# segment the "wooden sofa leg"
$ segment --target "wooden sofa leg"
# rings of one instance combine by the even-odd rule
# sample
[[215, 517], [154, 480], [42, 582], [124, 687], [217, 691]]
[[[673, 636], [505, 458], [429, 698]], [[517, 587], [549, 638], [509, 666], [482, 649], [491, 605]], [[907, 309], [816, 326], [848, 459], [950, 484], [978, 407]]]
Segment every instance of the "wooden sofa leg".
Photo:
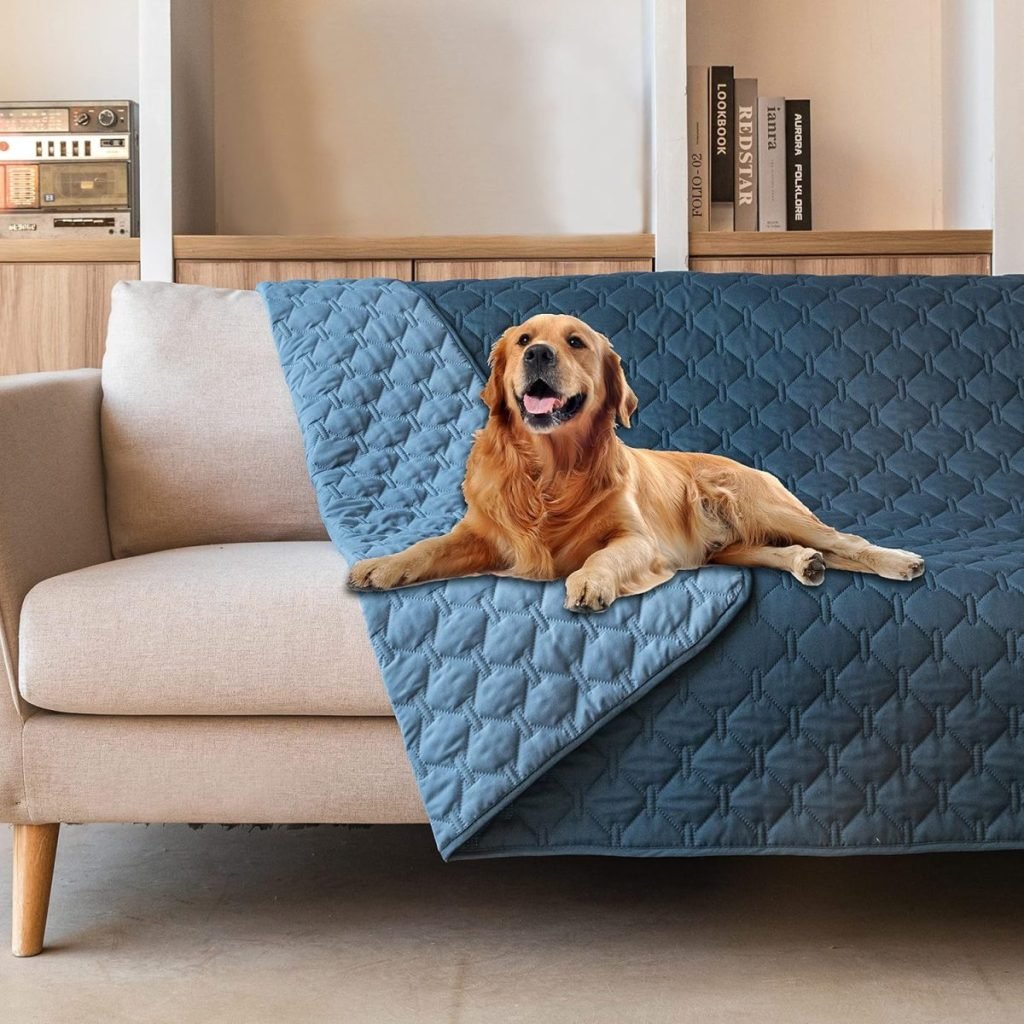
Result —
[[34, 956], [42, 951], [60, 824], [15, 824], [13, 839], [12, 945], [13, 955], [20, 957]]

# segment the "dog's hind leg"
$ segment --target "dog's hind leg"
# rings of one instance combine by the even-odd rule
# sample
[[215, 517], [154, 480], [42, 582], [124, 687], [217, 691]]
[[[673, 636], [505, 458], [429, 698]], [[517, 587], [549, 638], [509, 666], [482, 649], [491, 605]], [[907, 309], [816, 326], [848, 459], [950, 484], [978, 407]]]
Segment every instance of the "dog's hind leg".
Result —
[[813, 548], [797, 545], [777, 546], [735, 544], [712, 555], [710, 560], [714, 563], [749, 567], [766, 567], [789, 571], [800, 582], [809, 586], [819, 586], [824, 580], [827, 561], [821, 552]]
[[[872, 573], [891, 580], [907, 581], [915, 579], [923, 574], [925, 566], [923, 557], [913, 552], [875, 546], [854, 535], [838, 533], [841, 540], [838, 545], [830, 547], [825, 546], [823, 550], [827, 566], [833, 568]], [[852, 556], [841, 553], [846, 546], [848, 537], [867, 545], [859, 550]]]
[[770, 487], [767, 504], [757, 510], [758, 524], [764, 532], [784, 543], [804, 545], [822, 552], [826, 567], [872, 573], [892, 580], [913, 580], [924, 572], [924, 558], [912, 552], [877, 546], [858, 536], [838, 531], [823, 523], [776, 480], [776, 486]]

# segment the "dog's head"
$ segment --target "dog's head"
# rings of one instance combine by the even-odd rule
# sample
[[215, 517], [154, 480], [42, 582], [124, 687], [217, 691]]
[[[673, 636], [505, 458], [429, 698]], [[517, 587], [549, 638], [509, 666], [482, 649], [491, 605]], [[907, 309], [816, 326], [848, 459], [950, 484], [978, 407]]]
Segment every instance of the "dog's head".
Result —
[[596, 418], [604, 416], [628, 426], [637, 406], [636, 396], [627, 384], [618, 355], [614, 352], [608, 339], [575, 317], [557, 314], [538, 314], [520, 325], [510, 327], [495, 344], [490, 355], [491, 374], [482, 396], [494, 416], [505, 418], [518, 417], [528, 430], [541, 433], [593, 424]]

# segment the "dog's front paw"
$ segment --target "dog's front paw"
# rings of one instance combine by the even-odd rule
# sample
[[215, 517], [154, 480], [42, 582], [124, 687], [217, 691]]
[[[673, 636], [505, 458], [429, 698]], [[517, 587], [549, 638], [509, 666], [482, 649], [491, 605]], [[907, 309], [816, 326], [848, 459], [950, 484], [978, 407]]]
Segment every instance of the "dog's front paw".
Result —
[[385, 556], [361, 560], [351, 567], [348, 579], [348, 587], [353, 590], [370, 592], [391, 589], [402, 585], [407, 582], [407, 572], [400, 558], [396, 556]]
[[566, 594], [565, 607], [572, 612], [585, 613], [604, 612], [618, 596], [614, 582], [599, 575], [589, 573], [582, 568], [571, 574], [566, 580]]

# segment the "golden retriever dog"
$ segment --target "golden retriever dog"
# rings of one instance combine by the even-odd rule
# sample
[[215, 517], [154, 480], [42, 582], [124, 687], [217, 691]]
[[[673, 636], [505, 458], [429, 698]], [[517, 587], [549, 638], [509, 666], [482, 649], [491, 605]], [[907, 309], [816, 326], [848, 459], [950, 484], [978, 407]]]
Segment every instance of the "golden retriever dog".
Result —
[[400, 553], [360, 561], [352, 567], [348, 585], [357, 591], [385, 590], [429, 581], [489, 573], [535, 580], [566, 579], [566, 608], [579, 612], [603, 612], [620, 596], [644, 593], [680, 571], [712, 563], [786, 570], [807, 586], [821, 585], [827, 568], [873, 573], [891, 580], [912, 580], [925, 571], [922, 557], [906, 551], [883, 548], [825, 525], [773, 476], [716, 455], [632, 449], [617, 439], [616, 423], [628, 427], [638, 404], [608, 339], [572, 316], [541, 314], [505, 331], [490, 353], [491, 375], [481, 397], [491, 410], [486, 426], [476, 433], [463, 487], [466, 515], [449, 534], [417, 543]]

